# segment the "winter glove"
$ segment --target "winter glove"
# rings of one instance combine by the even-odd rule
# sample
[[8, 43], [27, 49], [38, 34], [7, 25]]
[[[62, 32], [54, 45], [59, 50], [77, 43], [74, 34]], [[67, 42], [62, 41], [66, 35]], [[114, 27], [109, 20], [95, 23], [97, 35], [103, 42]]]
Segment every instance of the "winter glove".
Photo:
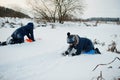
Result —
[[81, 54], [81, 52], [77, 52], [79, 51], [76, 52], [71, 54], [72, 56], [76, 56]]
[[65, 54], [68, 55], [69, 54], [68, 51], [65, 51]]
[[76, 56], [76, 54], [74, 53], [70, 54], [73, 56]]
[[64, 51], [66, 52], [61, 54], [65, 56], [69, 54], [68, 51]]

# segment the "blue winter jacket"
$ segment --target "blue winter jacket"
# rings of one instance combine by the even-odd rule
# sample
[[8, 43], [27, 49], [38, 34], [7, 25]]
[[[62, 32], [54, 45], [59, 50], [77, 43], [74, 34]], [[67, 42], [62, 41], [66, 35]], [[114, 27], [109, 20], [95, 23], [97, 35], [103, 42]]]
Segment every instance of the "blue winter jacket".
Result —
[[[28, 23], [27, 25], [19, 28], [15, 30], [11, 36], [15, 42], [15, 39], [17, 44], [17, 40], [22, 41], [20, 42], [24, 42], [24, 36], [26, 36], [30, 39], [34, 41], [35, 41], [34, 38], [33, 31], [34, 27], [33, 23]], [[18, 41], [18, 43], [19, 43], [19, 42]]]

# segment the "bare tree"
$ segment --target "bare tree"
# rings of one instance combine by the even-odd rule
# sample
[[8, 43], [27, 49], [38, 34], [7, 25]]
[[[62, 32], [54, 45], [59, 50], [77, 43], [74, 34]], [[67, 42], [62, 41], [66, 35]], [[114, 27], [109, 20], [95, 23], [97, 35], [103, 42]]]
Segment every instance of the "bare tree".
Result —
[[76, 15], [76, 13], [82, 14], [83, 13], [83, 9], [84, 7], [82, 1], [83, 0], [55, 0], [56, 2], [57, 8], [58, 12], [57, 10], [58, 14], [59, 21], [61, 24], [63, 20], [64, 22], [64, 20], [67, 16], [72, 15], [72, 16]]
[[83, 5], [82, 0], [28, 0], [27, 2], [29, 3], [35, 14], [36, 15], [37, 15], [49, 21], [51, 21], [55, 22], [56, 20], [57, 18], [59, 22], [59, 23], [63, 23], [66, 18], [72, 16], [76, 15], [76, 13], [82, 14], [84, 6]]
[[[30, 6], [35, 17], [43, 18], [44, 19], [48, 21], [54, 21], [55, 22], [54, 18], [55, 16], [55, 12], [56, 12], [54, 8], [54, 5], [52, 5], [51, 1], [47, 0], [27, 0], [28, 5]], [[53, 6], [50, 6], [51, 5]]]

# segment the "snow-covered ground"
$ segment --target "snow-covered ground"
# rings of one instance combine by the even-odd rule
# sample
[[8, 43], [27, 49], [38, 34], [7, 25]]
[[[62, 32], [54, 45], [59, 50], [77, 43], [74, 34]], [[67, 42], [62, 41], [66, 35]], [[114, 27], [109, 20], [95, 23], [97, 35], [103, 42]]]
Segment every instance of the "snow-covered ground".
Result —
[[[52, 29], [50, 25], [47, 25], [47, 27], [39, 27], [34, 29], [34, 33], [36, 41], [31, 43], [26, 42], [22, 44], [18, 44], [5, 46], [0, 46], [0, 80], [97, 80], [97, 77], [100, 76], [100, 72], [102, 71], [102, 77], [106, 80], [118, 80], [114, 78], [120, 78], [120, 60], [117, 58], [120, 58], [120, 54], [109, 52], [107, 50], [109, 44], [113, 41], [115, 41], [117, 45], [117, 49], [120, 50], [120, 25], [112, 24], [100, 24], [96, 27], [87, 27], [85, 26], [81, 23], [76, 23], [68, 22], [70, 23], [60, 24], [56, 23], [54, 29]], [[66, 42], [66, 34], [67, 32], [71, 32], [71, 33], [80, 35], [82, 37], [86, 37], [92, 40], [93, 42], [95, 38], [96, 39], [101, 43], [105, 43], [105, 45], [104, 46], [100, 45], [96, 45], [94, 46], [99, 48], [102, 54], [100, 55], [98, 54], [94, 55], [82, 54], [78, 56], [70, 57], [72, 56], [62, 56], [61, 53], [65, 51], [67, 49], [68, 45]], [[8, 28], [10, 27], [4, 28], [5, 27], [1, 28], [0, 29], [0, 41], [3, 41], [7, 39], [16, 28]], [[116, 60], [111, 64], [107, 65], [99, 66], [93, 71], [92, 70], [99, 64], [106, 64], [110, 62], [115, 59], [116, 57]]]

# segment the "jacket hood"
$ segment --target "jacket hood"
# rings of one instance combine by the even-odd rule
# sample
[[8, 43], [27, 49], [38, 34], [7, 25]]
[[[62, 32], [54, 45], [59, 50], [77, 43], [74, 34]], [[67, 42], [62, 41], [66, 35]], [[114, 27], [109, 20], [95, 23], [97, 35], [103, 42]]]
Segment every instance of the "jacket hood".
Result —
[[31, 22], [30, 22], [26, 25], [31, 26], [33, 27], [35, 25]]
[[31, 22], [29, 22], [25, 27], [28, 29], [33, 29], [34, 28], [34, 24]]

